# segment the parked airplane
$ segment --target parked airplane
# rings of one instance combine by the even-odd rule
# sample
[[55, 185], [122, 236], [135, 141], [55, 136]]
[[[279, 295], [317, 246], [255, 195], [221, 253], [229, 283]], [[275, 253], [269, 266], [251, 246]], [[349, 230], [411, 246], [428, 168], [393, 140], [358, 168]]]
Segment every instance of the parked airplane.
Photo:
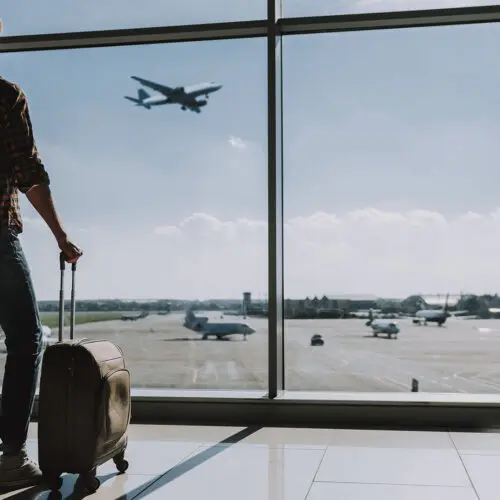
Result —
[[[142, 88], [138, 89], [138, 94], [137, 98], [126, 96], [124, 97], [140, 106], [149, 109], [153, 106], [175, 103], [180, 104], [182, 110], [188, 109], [199, 114], [202, 107], [206, 105], [210, 94], [222, 88], [222, 85], [218, 85], [213, 82], [204, 83], [188, 87], [177, 87], [173, 88], [134, 76], [130, 77], [137, 81], [142, 85], [150, 88], [162, 95], [152, 96]], [[204, 94], [206, 99], [196, 99]]]
[[197, 331], [199, 330], [208, 322], [209, 318], [205, 316], [196, 316], [193, 311], [194, 310], [189, 310], [186, 314], [183, 326], [189, 329]]
[[184, 326], [202, 335], [202, 340], [207, 340], [211, 336], [215, 336], [219, 341], [231, 335], [240, 334], [247, 340], [247, 335], [255, 333], [255, 330], [246, 323], [227, 323], [223, 322], [219, 323], [209, 323], [208, 317], [201, 317], [197, 316], [190, 310], [186, 315]]
[[202, 326], [200, 330], [195, 330], [202, 334], [202, 340], [207, 340], [209, 336], [213, 336], [217, 338], [217, 340], [222, 340], [230, 335], [240, 334], [244, 336], [244, 340], [247, 340], [247, 335], [255, 333], [255, 330], [250, 327], [247, 323], [207, 323]]
[[412, 322], [415, 324], [422, 325], [422, 323], [425, 327], [428, 323], [433, 322], [437, 323], [440, 327], [446, 322], [447, 318], [468, 313], [468, 311], [455, 311], [451, 314], [448, 310], [448, 303], [449, 295], [447, 293], [444, 307], [441, 309], [422, 309], [416, 312], [415, 317]]
[[146, 311], [140, 311], [142, 312], [128, 313], [122, 314], [120, 319], [123, 321], [135, 321], [146, 317], [150, 314]]
[[400, 331], [399, 327], [395, 321], [384, 319], [374, 318], [372, 310], [369, 310], [369, 319], [366, 323], [366, 326], [370, 326], [372, 328], [373, 336], [376, 337], [380, 334], [387, 334], [388, 338], [392, 338], [393, 334], [397, 339], [397, 336]]

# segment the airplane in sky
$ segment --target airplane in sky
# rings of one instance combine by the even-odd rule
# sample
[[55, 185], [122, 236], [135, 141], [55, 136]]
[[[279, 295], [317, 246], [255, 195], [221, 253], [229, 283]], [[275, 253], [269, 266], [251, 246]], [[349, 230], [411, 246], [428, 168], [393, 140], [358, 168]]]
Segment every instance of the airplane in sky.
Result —
[[202, 335], [202, 340], [208, 340], [209, 336], [214, 336], [218, 340], [222, 340], [231, 335], [240, 334], [247, 340], [247, 335], [255, 333], [255, 330], [246, 323], [227, 322], [214, 323], [210, 323], [207, 317], [196, 316], [191, 309], [186, 315], [184, 323], [184, 327], [185, 327]]
[[394, 320], [386, 319], [375, 318], [371, 309], [369, 312], [369, 319], [366, 323], [366, 326], [372, 327], [373, 336], [376, 337], [380, 334], [386, 334], [390, 339], [394, 335], [395, 339], [400, 331], [400, 328]]
[[[213, 82], [204, 83], [187, 87], [177, 87], [173, 88], [135, 76], [130, 77], [144, 86], [150, 88], [159, 94], [152, 96], [145, 90], [139, 87], [137, 98], [127, 96], [123, 96], [137, 105], [145, 108], [149, 110], [153, 106], [175, 103], [181, 105], [182, 110], [188, 109], [197, 113], [201, 113], [201, 107], [206, 106], [210, 94], [219, 90], [223, 87]], [[205, 96], [205, 99], [196, 99], [201, 96]]]
[[447, 318], [468, 313], [468, 311], [455, 311], [451, 314], [448, 310], [448, 303], [449, 295], [447, 293], [444, 307], [441, 309], [422, 309], [416, 312], [415, 317], [413, 320], [413, 323], [426, 326], [427, 324], [432, 322], [436, 323], [440, 328], [446, 322]]

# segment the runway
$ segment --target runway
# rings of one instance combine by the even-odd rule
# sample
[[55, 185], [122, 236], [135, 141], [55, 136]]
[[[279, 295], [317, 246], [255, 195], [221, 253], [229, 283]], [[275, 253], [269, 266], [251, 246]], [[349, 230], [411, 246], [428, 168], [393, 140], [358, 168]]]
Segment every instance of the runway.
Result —
[[[374, 338], [363, 320], [289, 320], [285, 321], [286, 389], [300, 391], [399, 392], [411, 392], [412, 378], [418, 379], [420, 392], [499, 394], [500, 390], [500, 320], [467, 320], [449, 319], [444, 327], [413, 325], [410, 320], [397, 321], [402, 329], [397, 339]], [[208, 314], [213, 321], [246, 321], [257, 331], [245, 341], [238, 335], [227, 341], [202, 340], [200, 335], [183, 327], [183, 314], [174, 313], [168, 316], [152, 315], [134, 322], [114, 321], [77, 325], [76, 338], [109, 339], [121, 346], [124, 351], [134, 387], [196, 389], [266, 390], [268, 364], [267, 319], [228, 317], [222, 320], [218, 315]], [[310, 347], [310, 337], [316, 333], [321, 334], [326, 342], [324, 346]], [[0, 368], [2, 372], [6, 354], [0, 352]]]

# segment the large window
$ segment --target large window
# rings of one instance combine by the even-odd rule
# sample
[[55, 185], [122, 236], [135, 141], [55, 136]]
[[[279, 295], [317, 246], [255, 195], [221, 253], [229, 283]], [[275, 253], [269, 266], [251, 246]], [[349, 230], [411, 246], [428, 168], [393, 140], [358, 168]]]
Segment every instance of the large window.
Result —
[[[28, 98], [36, 141], [51, 181], [56, 205], [71, 238], [85, 251], [76, 271], [76, 338], [109, 339], [123, 348], [134, 386], [134, 411], [147, 416], [152, 398], [175, 396], [171, 404], [203, 406], [203, 419], [217, 421], [221, 398], [223, 423], [265, 415], [276, 423], [300, 421], [310, 408], [319, 409], [313, 422], [323, 422], [326, 400], [337, 407], [347, 400], [357, 402], [335, 415], [349, 419], [369, 400], [376, 419], [383, 418], [393, 402], [412, 401], [414, 406], [399, 409], [402, 418], [420, 404], [418, 420], [429, 402], [482, 405], [500, 396], [500, 372], [495, 368], [500, 351], [500, 272], [496, 263], [500, 250], [499, 160], [500, 8], [482, 0], [352, 1], [247, 0], [132, 3], [52, 0], [42, 4], [16, 0], [1, 10], [0, 60], [3, 77], [21, 85]], [[58, 339], [59, 250], [50, 232], [24, 196], [20, 197], [25, 232], [20, 236], [32, 272], [47, 346]], [[65, 339], [69, 333], [70, 269], [67, 265]], [[0, 329], [0, 377], [7, 355]], [[288, 411], [297, 401], [311, 399], [301, 411]]]
[[266, 0], [236, 0], [229, 2], [222, 0], [185, 0], [178, 2], [155, 0], [132, 1], [114, 0], [47, 0], [40, 2], [29, 0], [17, 0], [13, 2], [4, 2], [0, 11], [0, 18], [3, 22], [3, 35], [17, 35], [131, 28], [166, 26], [259, 19], [266, 17]]
[[440, 9], [458, 7], [463, 7], [486, 6], [495, 4], [492, 0], [336, 0], [332, 1], [318, 0], [311, 0], [307, 1], [299, 0], [283, 0], [283, 15], [288, 17], [309, 16], [318, 16], [344, 14], [351, 14], [372, 13], [394, 11], [409, 11], [431, 9]]
[[[36, 141], [50, 177], [56, 205], [72, 239], [85, 251], [76, 273], [77, 320], [76, 337], [111, 339], [123, 348], [135, 387], [190, 389], [240, 389], [267, 390], [267, 265], [266, 74], [265, 39], [73, 50], [2, 56], [2, 76], [20, 84], [28, 96]], [[25, 228], [22, 240], [32, 272], [44, 325], [52, 330], [52, 339], [57, 339], [57, 304], [59, 283], [58, 248], [50, 232], [25, 198], [21, 197]], [[162, 94], [146, 85], [148, 81], [170, 87], [172, 104], [150, 105], [153, 98]], [[70, 274], [67, 270], [66, 299], [70, 297]], [[193, 98], [205, 105], [191, 108]], [[186, 99], [185, 110], [177, 101]], [[147, 80], [139, 83], [130, 76]]]
[[500, 393], [500, 374], [497, 361], [500, 351], [500, 313], [498, 256], [500, 252], [498, 195], [500, 147], [498, 139], [500, 132], [500, 64], [496, 55], [500, 40], [498, 25], [487, 25], [289, 37], [284, 42], [285, 295], [286, 389], [318, 391], [407, 392], [416, 389], [426, 392], [467, 393]]

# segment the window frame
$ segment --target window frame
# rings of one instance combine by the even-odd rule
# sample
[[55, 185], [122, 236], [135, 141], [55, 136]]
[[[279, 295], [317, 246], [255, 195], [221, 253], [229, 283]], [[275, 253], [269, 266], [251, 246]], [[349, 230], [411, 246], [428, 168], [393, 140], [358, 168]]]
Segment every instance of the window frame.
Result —
[[[500, 5], [376, 13], [286, 18], [282, 16], [281, 0], [267, 0], [267, 18], [249, 21], [172, 26], [0, 37], [0, 53], [7, 53], [99, 47], [253, 38], [267, 38], [268, 184], [268, 291], [269, 303], [268, 326], [268, 392], [132, 389], [132, 422], [213, 425], [256, 425], [423, 429], [475, 429], [496, 426], [500, 395], [405, 393], [344, 393], [294, 392], [285, 390], [285, 366], [283, 234], [283, 159], [282, 42], [284, 36], [340, 32], [444, 26], [500, 22]], [[38, 395], [32, 417], [37, 418]]]

